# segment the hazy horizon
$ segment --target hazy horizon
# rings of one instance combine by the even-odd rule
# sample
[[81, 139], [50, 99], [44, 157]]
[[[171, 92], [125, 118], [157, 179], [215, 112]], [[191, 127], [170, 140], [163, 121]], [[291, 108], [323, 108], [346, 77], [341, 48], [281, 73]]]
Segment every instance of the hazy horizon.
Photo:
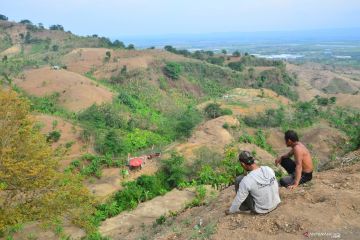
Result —
[[265, 1], [255, 0], [237, 0], [211, 1], [199, 0], [195, 2], [188, 0], [176, 0], [172, 1], [160, 0], [149, 1], [143, 0], [124, 0], [120, 1], [110, 0], [79, 0], [74, 2], [69, 0], [57, 1], [35, 0], [20, 0], [16, 1], [4, 1], [0, 13], [8, 16], [10, 20], [20, 21], [22, 19], [28, 19], [36, 24], [41, 22], [46, 26], [54, 24], [61, 24], [68, 30], [80, 35], [89, 35], [96, 34], [112, 38], [124, 38], [148, 36], [205, 34], [220, 33], [236, 33], [292, 31], [304, 31], [322, 29], [337, 29], [360, 28], [360, 2], [355, 0], [342, 1], [338, 0], [319, 0], [315, 2], [308, 0], [269, 0]]

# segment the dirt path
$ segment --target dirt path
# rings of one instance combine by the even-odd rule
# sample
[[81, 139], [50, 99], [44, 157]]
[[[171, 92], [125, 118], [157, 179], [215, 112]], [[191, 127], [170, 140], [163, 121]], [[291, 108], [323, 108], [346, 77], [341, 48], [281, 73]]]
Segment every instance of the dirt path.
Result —
[[170, 192], [162, 196], [157, 197], [149, 201], [140, 204], [134, 211], [123, 213], [115, 217], [108, 219], [101, 224], [100, 229], [100, 233], [105, 236], [108, 236], [115, 240], [125, 239], [127, 233], [131, 233], [131, 231], [135, 231], [144, 224], [147, 225], [151, 224], [162, 215], [168, 214], [170, 210], [171, 211], [175, 212], [183, 209], [187, 202], [191, 201], [195, 195], [193, 192], [186, 190], [180, 191], [175, 189]]
[[201, 125], [194, 131], [193, 135], [189, 138], [187, 142], [171, 146], [168, 150], [175, 150], [180, 153], [188, 160], [193, 160], [196, 155], [196, 150], [202, 147], [206, 147], [214, 151], [221, 153], [223, 152], [225, 145], [231, 143], [233, 139], [232, 135], [222, 126], [226, 123], [230, 126], [239, 124], [237, 119], [231, 116], [221, 116], [221, 117], [214, 119], [208, 121]]

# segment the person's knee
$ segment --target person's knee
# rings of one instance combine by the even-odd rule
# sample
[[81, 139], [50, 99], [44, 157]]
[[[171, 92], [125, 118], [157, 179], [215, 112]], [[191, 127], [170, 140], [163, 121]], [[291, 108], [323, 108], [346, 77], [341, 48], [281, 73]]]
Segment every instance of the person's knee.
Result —
[[280, 186], [285, 187], [286, 187], [286, 183], [282, 177], [279, 181]]
[[294, 177], [287, 176], [285, 177], [284, 177], [279, 180], [280, 186], [285, 187], [286, 187], [292, 184], [294, 179], [292, 178]]

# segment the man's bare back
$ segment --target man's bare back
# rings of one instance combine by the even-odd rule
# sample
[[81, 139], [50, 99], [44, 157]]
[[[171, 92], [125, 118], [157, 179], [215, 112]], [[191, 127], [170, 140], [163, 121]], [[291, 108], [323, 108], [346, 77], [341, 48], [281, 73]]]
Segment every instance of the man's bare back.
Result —
[[295, 161], [299, 161], [299, 164], [301, 161], [302, 168], [302, 172], [306, 173], [310, 173], [313, 172], [313, 164], [311, 156], [309, 151], [306, 147], [305, 145], [300, 142], [297, 142], [292, 148], [294, 153], [295, 159]]

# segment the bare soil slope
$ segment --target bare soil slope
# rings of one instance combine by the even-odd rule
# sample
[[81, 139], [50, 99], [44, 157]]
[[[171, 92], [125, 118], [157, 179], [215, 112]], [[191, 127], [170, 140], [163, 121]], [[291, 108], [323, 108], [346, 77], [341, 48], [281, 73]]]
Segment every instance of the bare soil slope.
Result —
[[[280, 104], [286, 105], [290, 103], [290, 100], [282, 96], [280, 96], [271, 90], [265, 89], [249, 89], [237, 88], [232, 90], [225, 95], [220, 99], [215, 102], [220, 104], [222, 108], [227, 108], [231, 109], [234, 115], [238, 115], [242, 116], [247, 115], [254, 115], [260, 112], [263, 112], [267, 109], [274, 108], [278, 108]], [[207, 101], [198, 106], [201, 109], [205, 108], [211, 101]]]
[[221, 116], [221, 117], [208, 121], [201, 125], [196, 129], [191, 137], [187, 142], [170, 147], [169, 151], [170, 150], [175, 150], [180, 153], [188, 160], [192, 160], [195, 156], [195, 151], [201, 147], [207, 147], [212, 150], [218, 152], [222, 153], [225, 146], [233, 141], [233, 138], [229, 131], [222, 127], [226, 123], [230, 125], [237, 125], [239, 124], [237, 119], [231, 116]]
[[48, 67], [43, 67], [43, 68], [26, 71], [24, 79], [18, 79], [14, 82], [20, 87], [30, 94], [37, 96], [43, 96], [52, 94], [57, 91], [60, 95], [59, 102], [60, 100], [60, 105], [71, 111], [77, 111], [85, 109], [95, 103], [111, 102], [113, 95], [111, 91], [99, 85], [87, 78], [78, 74], [64, 70], [53, 70]]
[[[63, 59], [64, 64], [67, 66], [68, 70], [82, 74], [91, 71], [93, 71], [94, 76], [99, 79], [109, 79], [110, 77], [119, 73], [122, 67], [126, 66], [128, 70], [141, 69], [145, 69], [158, 60], [165, 59], [168, 61], [180, 61], [185, 59], [188, 61], [192, 61], [186, 58], [165, 51], [153, 50], [112, 50], [104, 48], [78, 48], [65, 55]], [[110, 59], [106, 60], [106, 52], [110, 52]]]
[[[311, 237], [323, 233], [334, 234], [330, 236], [340, 236], [340, 239], [358, 239], [360, 232], [360, 163], [349, 167], [318, 173], [310, 184], [291, 190], [282, 188], [280, 194], [282, 202], [277, 209], [267, 215], [255, 215], [247, 213], [225, 216], [224, 211], [229, 208], [235, 194], [232, 186], [221, 192], [219, 197], [209, 205], [190, 209], [181, 214], [166, 226], [156, 232], [151, 229], [147, 229], [148, 239], [157, 239], [166, 240], [195, 238], [200, 239], [228, 240], [235, 239], [275, 239], [304, 239], [306, 234]], [[319, 239], [331, 239], [329, 237]]]
[[[170, 211], [174, 212], [182, 210], [189, 201], [195, 196], [194, 192], [186, 190], [180, 191], [175, 189], [170, 192], [162, 196], [157, 197], [149, 201], [140, 204], [134, 211], [130, 212], [126, 212], [112, 218], [110, 218], [103, 222], [100, 228], [100, 232], [102, 235], [111, 237], [113, 240], [134, 239], [133, 237], [127, 238], [126, 235], [131, 234], [132, 230], [139, 227], [144, 224], [148, 225], [153, 223], [162, 215], [166, 215]], [[137, 228], [134, 232], [140, 232]]]
[[66, 157], [61, 161], [61, 166], [64, 167], [68, 166], [71, 161], [85, 153], [92, 153], [94, 152], [90, 144], [87, 144], [81, 141], [80, 134], [82, 130], [80, 127], [76, 126], [69, 122], [59, 117], [46, 115], [36, 115], [35, 120], [41, 124], [41, 132], [46, 135], [52, 131], [59, 131], [61, 134], [59, 141], [52, 144], [53, 147], [56, 148], [60, 146], [65, 147], [66, 144], [72, 145], [68, 148]]
[[360, 88], [360, 83], [359, 79], [353, 77], [348, 72], [344, 71], [329, 69], [325, 66], [313, 63], [306, 63], [308, 64], [299, 65], [287, 64], [287, 70], [297, 74], [299, 86], [297, 88], [301, 101], [308, 101], [317, 95], [337, 98], [337, 105], [356, 108], [360, 108], [360, 104], [357, 103], [360, 101], [360, 96], [359, 92]]

